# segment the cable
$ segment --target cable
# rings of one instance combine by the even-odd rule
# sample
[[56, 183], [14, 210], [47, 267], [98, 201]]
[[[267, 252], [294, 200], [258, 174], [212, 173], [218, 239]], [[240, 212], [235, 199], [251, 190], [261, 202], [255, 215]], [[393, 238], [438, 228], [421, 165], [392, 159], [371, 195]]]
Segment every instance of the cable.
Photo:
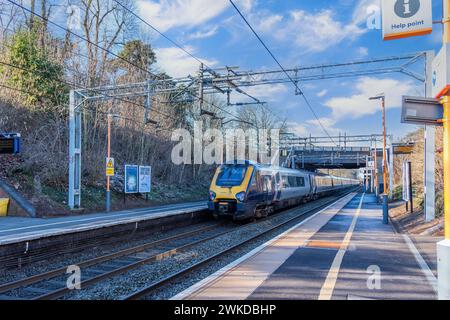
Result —
[[[127, 99], [123, 99], [118, 97], [111, 96], [105, 93], [95, 89], [86, 89], [86, 90], [94, 92], [109, 98], [130, 104], [142, 108], [147, 108], [143, 105], [139, 104]], [[4, 65], [24, 71], [30, 73], [38, 73], [42, 74], [46, 72], [42, 70], [37, 70], [33, 71], [26, 68], [1, 61], [0, 60], [0, 64]], [[65, 84], [74, 88], [79, 87], [79, 85], [74, 83], [69, 82], [65, 80], [57, 80], [61, 83]], [[176, 120], [175, 118], [160, 111], [156, 110], [150, 110], [152, 111], [163, 116], [172, 120]], [[23, 90], [11, 88], [7, 88], [13, 90], [20, 91], [32, 95], [37, 95], [30, 92], [27, 92]]]
[[[146, 25], [163, 37], [178, 48], [184, 52], [192, 58], [201, 64], [202, 64], [207, 67], [207, 71], [211, 73], [214, 75], [216, 74], [210, 66], [209, 66], [203, 61], [202, 60], [191, 53], [176, 42], [159, 30], [154, 26], [147, 21], [142, 18], [137, 14], [130, 9], [126, 7], [121, 3], [117, 0], [112, 0], [115, 2], [125, 10]], [[260, 102], [260, 100], [250, 95], [241, 89], [237, 87], [236, 91], [258, 102]], [[215, 107], [229, 114], [232, 114], [227, 111], [226, 111], [216, 106]]]
[[[87, 42], [93, 45], [99, 49], [106, 52], [111, 55], [149, 74], [153, 77], [156, 76], [148, 70], [144, 69], [141, 67], [114, 53], [107, 49], [106, 49], [99, 45], [94, 43], [91, 41], [54, 22], [34, 12], [20, 4], [15, 2], [11, 0], [6, 0], [16, 6], [38, 17], [44, 21], [53, 25], [73, 35], [78, 38]], [[235, 116], [210, 102], [206, 101], [209, 104], [235, 117]], [[109, 96], [111, 98], [134, 104], [131, 101]], [[126, 8], [121, 4], [119, 4], [123, 7], [131, 13], [132, 13], [136, 16], [132, 11]], [[168, 39], [169, 38], [160, 33], [162, 35]], [[138, 17], [141, 21], [145, 21]], [[162, 114], [160, 111], [156, 113]], [[108, 97], [106, 94], [102, 93], [104, 95]], [[92, 89], [86, 89], [89, 90], [94, 90]], [[148, 22], [147, 24], [151, 26]], [[171, 117], [166, 115], [164, 116]], [[156, 30], [156, 28], [152, 27]], [[194, 95], [198, 98], [198, 96]], [[114, 1], [119, 3], [115, 0]], [[138, 106], [142, 107], [141, 105]], [[171, 119], [175, 120], [174, 118]]]
[[265, 43], [252, 26], [240, 10], [233, 1], [234, 0], [229, 0], [229, 1], [244, 21], [256, 37], [280, 68], [286, 75], [288, 78], [294, 85], [300, 94], [304, 99], [307, 105], [311, 111], [321, 127], [324, 132], [337, 147], [337, 145], [334, 140], [325, 128], [317, 114], [309, 101], [302, 90], [301, 90], [296, 82], [292, 78], [286, 70]]
[[130, 9], [126, 7], [121, 3], [117, 0], [112, 0], [115, 2], [125, 10], [134, 16], [139, 20], [148, 26], [160, 35], [177, 47], [183, 51], [191, 57], [200, 63], [204, 65], [209, 69], [213, 69], [210, 67], [204, 62], [195, 56], [187, 50], [160, 31], [155, 27], [146, 21], [137, 14]]
[[82, 36], [66, 28], [65, 28], [49, 19], [42, 16], [25, 7], [22, 5], [11, 0], [7, 0], [7, 1], [16, 6], [27, 12], [40, 18], [40, 19], [57, 27], [64, 31], [68, 32], [74, 36], [80, 39], [85, 41], [90, 44], [107, 53], [127, 63], [130, 65], [135, 67], [140, 70], [149, 74], [153, 77], [154, 76], [156, 76], [148, 70], [141, 67], [124, 58], [105, 48], [97, 44], [96, 44]]
[[15, 88], [9, 86], [4, 84], [0, 84], [0, 87], [11, 90], [19, 92], [30, 95], [33, 95], [39, 98], [42, 98], [43, 96], [31, 92], [26, 90]]

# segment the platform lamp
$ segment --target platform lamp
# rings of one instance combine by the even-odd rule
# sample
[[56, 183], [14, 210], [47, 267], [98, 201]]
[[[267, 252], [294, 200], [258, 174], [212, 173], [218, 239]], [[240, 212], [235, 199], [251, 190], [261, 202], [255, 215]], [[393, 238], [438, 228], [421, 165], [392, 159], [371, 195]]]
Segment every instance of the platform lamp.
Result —
[[382, 104], [382, 115], [383, 137], [383, 196], [382, 194], [383, 202], [383, 223], [388, 225], [389, 221], [388, 193], [387, 186], [387, 142], [386, 119], [386, 99], [384, 94], [380, 94], [369, 98], [369, 100], [381, 100]]
[[[120, 117], [119, 115], [108, 113], [107, 116], [107, 158], [111, 158], [111, 125], [113, 121], [119, 119]], [[106, 183], [106, 212], [110, 212], [111, 208], [111, 202], [110, 181], [110, 176], [107, 176]]]

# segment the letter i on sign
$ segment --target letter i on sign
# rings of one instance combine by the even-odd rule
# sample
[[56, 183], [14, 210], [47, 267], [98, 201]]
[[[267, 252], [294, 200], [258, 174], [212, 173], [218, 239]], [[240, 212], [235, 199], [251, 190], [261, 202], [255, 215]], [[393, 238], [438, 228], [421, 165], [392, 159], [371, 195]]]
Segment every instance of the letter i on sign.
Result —
[[409, 0], [404, 0], [404, 14], [407, 15], [411, 13], [410, 10]]

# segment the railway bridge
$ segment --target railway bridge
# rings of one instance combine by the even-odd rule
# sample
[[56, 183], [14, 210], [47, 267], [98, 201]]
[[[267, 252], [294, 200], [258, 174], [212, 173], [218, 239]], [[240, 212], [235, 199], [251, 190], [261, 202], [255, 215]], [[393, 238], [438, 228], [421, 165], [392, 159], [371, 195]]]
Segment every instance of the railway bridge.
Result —
[[[365, 135], [353, 136], [341, 135], [334, 137], [312, 137], [304, 138], [298, 137], [292, 134], [287, 134], [281, 141], [281, 156], [284, 166], [294, 168], [314, 171], [320, 169], [357, 169], [366, 168], [370, 162], [377, 161], [381, 169], [383, 135]], [[388, 161], [392, 163], [393, 156], [412, 153], [415, 142], [403, 143], [393, 143], [393, 138], [389, 135], [388, 154]]]

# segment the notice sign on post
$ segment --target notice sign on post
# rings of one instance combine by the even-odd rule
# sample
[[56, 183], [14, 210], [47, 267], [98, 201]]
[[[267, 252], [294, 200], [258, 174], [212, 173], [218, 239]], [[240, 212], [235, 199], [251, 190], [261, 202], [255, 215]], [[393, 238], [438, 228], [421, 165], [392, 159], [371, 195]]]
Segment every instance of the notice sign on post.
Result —
[[126, 165], [125, 168], [125, 193], [128, 194], [138, 193], [139, 191], [139, 181], [138, 166], [132, 165]]
[[115, 175], [115, 162], [114, 158], [106, 158], [106, 176], [109, 177], [114, 177]]
[[432, 0], [382, 0], [383, 40], [391, 40], [414, 36], [418, 36], [432, 33]]
[[152, 168], [149, 166], [139, 166], [139, 193], [150, 193], [151, 191], [151, 176]]

